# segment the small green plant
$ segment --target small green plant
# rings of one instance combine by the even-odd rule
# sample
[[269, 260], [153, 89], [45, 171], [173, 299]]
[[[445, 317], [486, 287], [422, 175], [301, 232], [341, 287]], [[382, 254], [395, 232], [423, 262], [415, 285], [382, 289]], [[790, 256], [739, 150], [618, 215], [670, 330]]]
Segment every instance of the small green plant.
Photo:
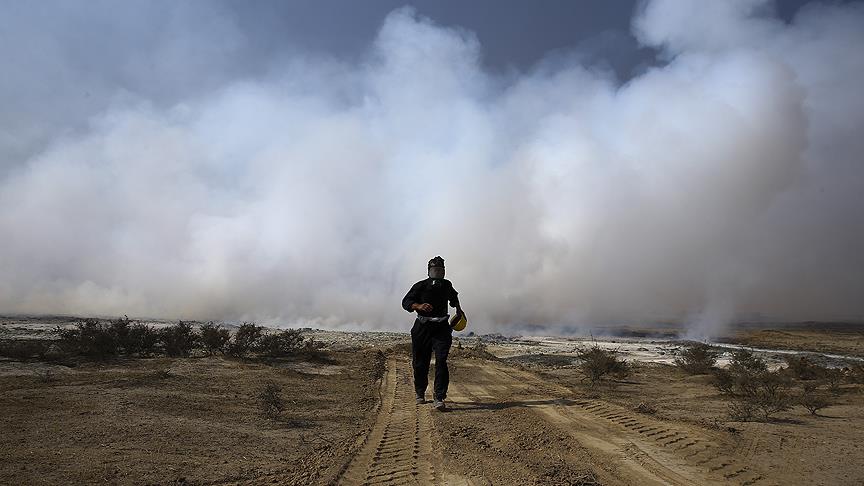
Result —
[[708, 373], [714, 368], [717, 359], [717, 355], [710, 346], [704, 343], [695, 343], [686, 347], [681, 353], [679, 357], [675, 359], [675, 364], [689, 374], [703, 374]]
[[212, 355], [216, 352], [224, 353], [226, 346], [230, 339], [230, 332], [219, 325], [215, 324], [212, 321], [204, 324], [200, 327], [201, 339], [201, 343], [210, 355]]
[[286, 407], [285, 402], [281, 394], [282, 390], [281, 387], [276, 384], [271, 382], [266, 384], [258, 396], [262, 413], [268, 418], [272, 420], [278, 419], [284, 411]]
[[619, 359], [617, 351], [602, 349], [596, 344], [588, 348], [584, 348], [578, 351], [576, 355], [580, 362], [579, 367], [593, 386], [600, 382], [610, 375], [619, 378], [623, 378], [630, 374], [631, 368], [629, 364], [624, 359]]

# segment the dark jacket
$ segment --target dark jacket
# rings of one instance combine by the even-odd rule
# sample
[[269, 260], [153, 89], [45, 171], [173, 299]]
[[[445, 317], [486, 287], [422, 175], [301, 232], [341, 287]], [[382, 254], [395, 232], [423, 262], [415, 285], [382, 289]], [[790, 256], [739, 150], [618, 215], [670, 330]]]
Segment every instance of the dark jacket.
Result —
[[418, 315], [424, 317], [439, 317], [447, 315], [449, 309], [447, 305], [448, 301], [452, 307], [459, 307], [458, 293], [453, 287], [452, 283], [446, 279], [437, 279], [427, 278], [414, 284], [402, 300], [402, 307], [409, 312], [413, 312], [411, 308], [413, 304], [429, 303], [433, 306], [433, 310], [429, 313], [418, 311]]

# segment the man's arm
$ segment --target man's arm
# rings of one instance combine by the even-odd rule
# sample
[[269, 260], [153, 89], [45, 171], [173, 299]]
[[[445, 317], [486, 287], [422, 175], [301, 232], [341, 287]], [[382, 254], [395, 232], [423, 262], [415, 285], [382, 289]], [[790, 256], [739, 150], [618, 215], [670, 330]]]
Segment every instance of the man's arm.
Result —
[[417, 302], [422, 281], [413, 285], [402, 301], [402, 306], [406, 311], [411, 312], [418, 310], [425, 312], [432, 312], [432, 306], [427, 303], [421, 303]]
[[413, 312], [415, 309], [414, 307], [417, 303], [418, 290], [418, 285], [416, 282], [407, 293], [402, 301], [402, 305], [403, 309], [409, 312]]
[[458, 292], [453, 288], [451, 283], [450, 290], [448, 298], [451, 306], [457, 308], [457, 314], [463, 314], [460, 303], [458, 297]]

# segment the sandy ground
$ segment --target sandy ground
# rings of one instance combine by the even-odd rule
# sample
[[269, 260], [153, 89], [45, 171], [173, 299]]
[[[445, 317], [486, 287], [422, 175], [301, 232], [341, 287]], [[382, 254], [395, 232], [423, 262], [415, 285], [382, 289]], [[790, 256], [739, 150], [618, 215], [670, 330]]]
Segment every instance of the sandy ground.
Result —
[[[0, 484], [280, 484], [631, 485], [673, 484], [864, 485], [864, 397], [861, 385], [845, 384], [830, 406], [814, 417], [798, 406], [769, 423], [729, 422], [725, 401], [710, 384], [711, 376], [688, 376], [668, 364], [681, 343], [648, 338], [607, 339], [599, 343], [620, 351], [637, 364], [631, 376], [610, 385], [589, 387], [574, 364], [574, 351], [587, 342], [581, 338], [460, 337], [451, 357], [450, 411], [441, 413], [414, 402], [406, 334], [394, 333], [348, 333], [307, 331], [330, 349], [320, 357], [267, 361], [214, 357], [134, 359], [71, 367], [0, 359]], [[261, 415], [257, 395], [266, 382], [280, 384], [289, 407], [280, 419], [272, 420]], [[808, 333], [818, 332], [835, 353], [855, 348], [842, 346], [854, 330], [797, 330], [782, 343], [806, 346]], [[6, 323], [5, 336], [48, 337], [33, 321]], [[771, 347], [764, 337], [777, 335], [750, 330], [737, 339], [756, 336], [762, 346]], [[471, 349], [480, 340], [498, 357]]]
[[[332, 354], [326, 362], [286, 362], [264, 363], [229, 360], [221, 358], [147, 359], [72, 368], [54, 367], [54, 374], [47, 383], [32, 373], [8, 373], [0, 379], [0, 484], [18, 485], [31, 484], [308, 484], [325, 483], [337, 474], [367, 425], [367, 415], [377, 401], [374, 367], [376, 355], [368, 353]], [[280, 420], [268, 420], [260, 413], [257, 395], [267, 381], [281, 385], [289, 408]], [[33, 365], [37, 371], [46, 367]]]
[[852, 325], [835, 324], [808, 327], [804, 325], [789, 326], [778, 329], [760, 329], [742, 330], [735, 333], [725, 341], [751, 346], [765, 348], [781, 348], [815, 352], [840, 354], [864, 357], [864, 325]]

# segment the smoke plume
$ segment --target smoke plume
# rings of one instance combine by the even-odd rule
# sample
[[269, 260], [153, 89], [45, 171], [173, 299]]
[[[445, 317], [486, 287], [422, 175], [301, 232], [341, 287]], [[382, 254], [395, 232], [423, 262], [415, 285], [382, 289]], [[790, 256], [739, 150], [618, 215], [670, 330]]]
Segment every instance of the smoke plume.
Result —
[[655, 0], [641, 6], [633, 16], [633, 33], [642, 45], [658, 50], [659, 63], [625, 82], [575, 56], [557, 56], [525, 72], [500, 74], [483, 67], [483, 46], [469, 30], [442, 26], [411, 9], [397, 9], [384, 18], [377, 37], [361, 60], [338, 59], [296, 49], [266, 63], [243, 65], [249, 47], [229, 16], [211, 4], [188, 2], [66, 5], [10, 4], [0, 19], [0, 30], [9, 40], [0, 49], [5, 67], [0, 86], [0, 313], [118, 314], [177, 318], [252, 319], [283, 324], [401, 329], [411, 324], [399, 301], [413, 282], [425, 277], [427, 259], [441, 254], [476, 331], [678, 319], [691, 323], [694, 335], [710, 336], [734, 318], [858, 319], [864, 316], [864, 90], [864, 7], [811, 3], [787, 23], [772, 15], [772, 3], [761, 0], [714, 2]]

